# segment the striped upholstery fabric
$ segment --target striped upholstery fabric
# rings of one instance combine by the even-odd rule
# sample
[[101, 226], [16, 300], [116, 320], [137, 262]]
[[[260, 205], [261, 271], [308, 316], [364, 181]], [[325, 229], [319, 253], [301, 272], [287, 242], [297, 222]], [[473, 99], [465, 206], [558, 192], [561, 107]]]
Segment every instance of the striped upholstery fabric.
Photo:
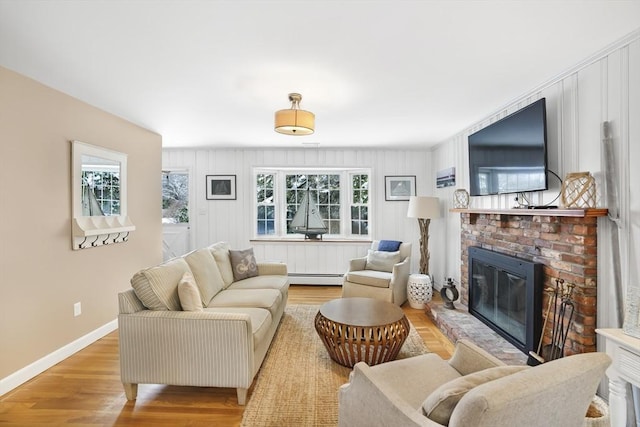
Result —
[[145, 308], [141, 301], [137, 297], [133, 289], [130, 289], [126, 291], [118, 294], [119, 306], [119, 313], [124, 314], [129, 314], [137, 312], [145, 309]]
[[254, 289], [250, 290], [234, 289], [229, 288], [220, 292], [213, 298], [208, 306], [209, 308], [218, 307], [255, 307], [267, 309], [275, 316], [279, 307], [283, 304], [282, 295], [277, 289]]
[[147, 383], [181, 385], [249, 388], [254, 375], [253, 368], [254, 343], [251, 328], [251, 315], [242, 313], [196, 312], [166, 312], [145, 310], [132, 315], [119, 317], [121, 369], [121, 378], [123, 383]]
[[215, 260], [210, 250], [204, 248], [191, 252], [183, 257], [189, 266], [192, 272], [200, 292], [203, 305], [207, 306], [211, 300], [225, 285]]
[[176, 258], [158, 266], [152, 267], [141, 271], [135, 274], [131, 280], [131, 284], [135, 292], [138, 297], [146, 307], [152, 310], [166, 310], [179, 311], [181, 308], [177, 290], [178, 284], [185, 272], [191, 272], [188, 265], [184, 259], [180, 258]]
[[287, 276], [287, 267], [285, 263], [279, 262], [258, 262], [257, 266], [258, 268], [258, 272], [259, 276], [272, 275], [280, 275]]
[[224, 242], [219, 242], [209, 246], [209, 249], [213, 255], [215, 259], [225, 284], [225, 288], [231, 284], [234, 280], [233, 272], [230, 259], [229, 252], [230, 247], [228, 243]]
[[[133, 288], [119, 294], [119, 328], [121, 379], [128, 399], [136, 399], [137, 384], [162, 384], [236, 388], [238, 392], [238, 404], [244, 404], [247, 392], [264, 359], [284, 313], [289, 287], [286, 264], [260, 264], [259, 276], [227, 284], [220, 266], [228, 262], [228, 243], [221, 242], [203, 250], [195, 251], [183, 257], [136, 273], [131, 281]], [[199, 289], [215, 294], [204, 311], [181, 311], [177, 288], [179, 280], [185, 272], [192, 272]], [[233, 276], [229, 262], [229, 275]]]
[[284, 275], [261, 275], [241, 280], [241, 281], [232, 283], [226, 290], [239, 289], [276, 289], [280, 291], [285, 302], [288, 296], [289, 280], [286, 274]]

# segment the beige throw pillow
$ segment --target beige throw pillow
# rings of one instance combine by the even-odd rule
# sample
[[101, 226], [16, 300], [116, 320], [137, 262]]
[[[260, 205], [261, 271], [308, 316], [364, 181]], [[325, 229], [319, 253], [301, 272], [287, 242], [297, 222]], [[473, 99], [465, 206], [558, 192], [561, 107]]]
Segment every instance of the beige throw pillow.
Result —
[[432, 392], [424, 402], [422, 406], [424, 413], [429, 419], [445, 426], [449, 424], [450, 417], [456, 406], [465, 394], [475, 387], [499, 378], [510, 375], [529, 368], [528, 366], [499, 366], [475, 372], [452, 380], [442, 385]]
[[252, 248], [238, 251], [234, 250], [229, 251], [234, 280], [237, 281], [248, 278], [258, 276], [258, 271], [256, 259]]
[[194, 277], [191, 273], [187, 272], [183, 274], [183, 275], [178, 285], [178, 293], [183, 312], [184, 311], [203, 311], [203, 306], [200, 293]]
[[367, 257], [365, 267], [365, 269], [370, 270], [382, 271], [389, 272], [393, 272], [393, 266], [401, 261], [401, 257], [399, 251], [393, 252], [380, 251], [376, 251], [369, 249]]

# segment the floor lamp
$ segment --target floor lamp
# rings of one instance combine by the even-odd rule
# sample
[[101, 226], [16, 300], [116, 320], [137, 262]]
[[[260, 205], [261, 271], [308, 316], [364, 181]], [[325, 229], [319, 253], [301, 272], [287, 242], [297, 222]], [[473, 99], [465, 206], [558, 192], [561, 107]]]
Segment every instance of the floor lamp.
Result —
[[417, 218], [420, 229], [420, 268], [419, 270], [421, 274], [429, 275], [429, 259], [430, 257], [428, 248], [429, 234], [429, 228], [430, 220], [441, 217], [440, 212], [439, 200], [437, 197], [411, 196], [409, 202], [407, 217], [412, 218]]

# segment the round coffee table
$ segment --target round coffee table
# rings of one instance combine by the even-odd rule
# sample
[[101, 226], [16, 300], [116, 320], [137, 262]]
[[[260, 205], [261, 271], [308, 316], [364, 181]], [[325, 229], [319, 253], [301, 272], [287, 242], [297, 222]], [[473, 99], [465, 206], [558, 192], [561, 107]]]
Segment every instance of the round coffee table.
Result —
[[329, 301], [322, 305], [315, 318], [315, 328], [330, 356], [334, 361], [344, 366], [351, 367], [357, 362], [364, 361], [370, 366], [393, 360], [396, 358], [409, 333], [410, 327], [409, 323], [401, 308], [391, 303], [371, 298], [342, 298]]

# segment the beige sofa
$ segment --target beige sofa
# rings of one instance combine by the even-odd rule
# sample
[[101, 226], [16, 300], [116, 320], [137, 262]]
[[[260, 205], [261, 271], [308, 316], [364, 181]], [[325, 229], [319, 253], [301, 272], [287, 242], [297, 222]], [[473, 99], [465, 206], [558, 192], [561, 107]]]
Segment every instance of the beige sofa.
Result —
[[[234, 266], [232, 259], [235, 254], [224, 241], [136, 273], [131, 280], [132, 288], [119, 294], [119, 334], [121, 377], [128, 400], [134, 400], [137, 395], [137, 385], [146, 383], [214, 387], [229, 387], [237, 389], [238, 404], [245, 404], [247, 392], [266, 354], [283, 314], [288, 295], [289, 284], [286, 263], [256, 263], [252, 253]], [[238, 280], [235, 276], [254, 276]], [[245, 263], [246, 259], [252, 259], [253, 263]], [[184, 307], [194, 311], [185, 311]]]
[[586, 353], [561, 358], [535, 367], [519, 366], [507, 366], [469, 341], [459, 340], [451, 360], [445, 361], [433, 353], [381, 364], [371, 367], [361, 362], [355, 365], [348, 382], [339, 389], [339, 427], [413, 427], [417, 426], [434, 427], [446, 425], [450, 427], [543, 426], [582, 427], [587, 409], [595, 394], [598, 385], [611, 361], [605, 353]]

